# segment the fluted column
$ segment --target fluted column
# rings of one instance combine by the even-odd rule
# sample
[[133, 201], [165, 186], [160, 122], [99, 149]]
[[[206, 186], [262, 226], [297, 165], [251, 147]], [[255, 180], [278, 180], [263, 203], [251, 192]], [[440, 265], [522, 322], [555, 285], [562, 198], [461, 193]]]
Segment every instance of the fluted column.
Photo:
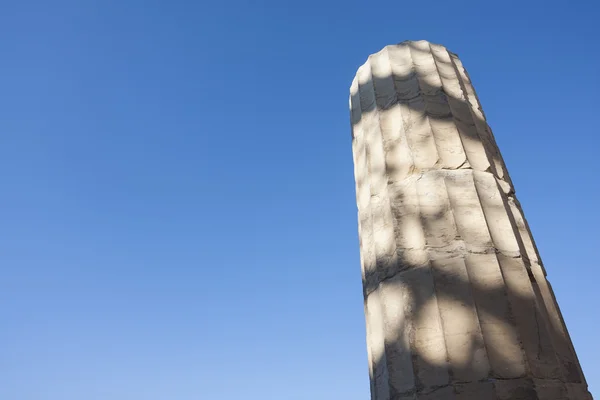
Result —
[[364, 297], [372, 400], [445, 399], [553, 399], [590, 400], [591, 396], [535, 245], [493, 135], [488, 125], [468, 75], [457, 56], [442, 46], [419, 41], [389, 46], [372, 56], [360, 67], [352, 84], [350, 102]]

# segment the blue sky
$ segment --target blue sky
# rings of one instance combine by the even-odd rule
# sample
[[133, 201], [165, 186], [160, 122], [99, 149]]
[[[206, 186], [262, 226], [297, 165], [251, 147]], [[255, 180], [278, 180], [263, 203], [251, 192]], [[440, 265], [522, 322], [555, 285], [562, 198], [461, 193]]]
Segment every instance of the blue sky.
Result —
[[2, 2], [0, 21], [0, 160], [2, 192], [0, 199], [0, 398], [10, 400], [255, 399], [316, 400], [369, 398], [348, 106], [349, 85], [359, 64], [383, 46], [409, 39], [424, 39], [443, 44], [459, 55], [470, 73], [507, 164], [546, 265], [593, 394], [600, 395], [600, 346], [597, 340], [600, 270], [597, 258], [600, 193], [597, 162], [599, 98], [598, 6], [590, 2], [454, 2], [260, 1], [34, 1]]

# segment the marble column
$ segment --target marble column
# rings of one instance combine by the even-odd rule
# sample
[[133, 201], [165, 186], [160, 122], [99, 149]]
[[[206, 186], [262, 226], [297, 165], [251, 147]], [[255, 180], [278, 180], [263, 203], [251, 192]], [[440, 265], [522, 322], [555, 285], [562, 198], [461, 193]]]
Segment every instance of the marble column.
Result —
[[442, 46], [416, 40], [389, 46], [374, 54], [359, 68], [351, 87], [350, 103], [362, 271], [372, 400], [445, 399], [549, 399], [591, 400], [586, 382], [542, 263], [504, 163], [469, 77], [458, 57]]

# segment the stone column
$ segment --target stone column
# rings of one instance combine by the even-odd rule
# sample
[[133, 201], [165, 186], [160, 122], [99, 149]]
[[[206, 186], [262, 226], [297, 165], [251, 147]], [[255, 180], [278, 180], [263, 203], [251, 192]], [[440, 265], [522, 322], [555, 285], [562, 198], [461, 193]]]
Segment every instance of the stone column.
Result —
[[529, 229], [493, 135], [488, 125], [468, 75], [457, 56], [442, 46], [418, 41], [389, 46], [372, 56], [360, 67], [352, 84], [350, 102], [361, 255], [372, 400], [444, 399], [549, 399], [591, 400], [584, 376]]

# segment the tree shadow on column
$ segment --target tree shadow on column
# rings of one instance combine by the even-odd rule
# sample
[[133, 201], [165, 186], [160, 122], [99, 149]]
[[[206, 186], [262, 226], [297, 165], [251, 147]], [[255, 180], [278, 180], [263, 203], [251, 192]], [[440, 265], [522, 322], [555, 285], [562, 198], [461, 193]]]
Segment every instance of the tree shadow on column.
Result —
[[[422, 250], [429, 254], [436, 251], [428, 242], [423, 249], [396, 249], [395, 254], [375, 254], [374, 265], [363, 265], [363, 280], [366, 310], [368, 297], [374, 293], [381, 297], [382, 310], [374, 311], [381, 314], [383, 332], [375, 332], [383, 337], [383, 344], [368, 344], [379, 348], [371, 349], [371, 398], [375, 400], [444, 399], [591, 399], [574, 350], [534, 245], [535, 255], [527, 248], [523, 234], [530, 234], [525, 221], [519, 223], [522, 213], [515, 198], [511, 182], [491, 131], [479, 106], [477, 97], [462, 83], [462, 97], [454, 96], [442, 87], [435, 87], [414, 72], [403, 76], [372, 77], [360, 86], [383, 87], [390, 78], [395, 82], [417, 81], [420, 96], [425, 102], [424, 116], [430, 120], [451, 121], [459, 127], [462, 142], [481, 143], [490, 165], [479, 172], [493, 175], [519, 248], [519, 254], [506, 255], [493, 244], [490, 252], [471, 252], [460, 235], [452, 241], [464, 244], [459, 251], [423, 264], [413, 262], [406, 252]], [[376, 99], [362, 107], [362, 114], [351, 121], [356, 125], [366, 113], [379, 114], [398, 104], [409, 108], [419, 104], [401, 97], [396, 87], [396, 99], [380, 104]], [[440, 353], [433, 358], [435, 343], [420, 343], [419, 325], [432, 326], [432, 307], [436, 310], [441, 338]], [[501, 278], [497, 285], [488, 285], [473, 278], [483, 258], [494, 262]], [[464, 315], [467, 321], [474, 311], [476, 325], [469, 330], [454, 329], [453, 321], [440, 318], [441, 307], [447, 307], [449, 314]], [[389, 198], [392, 208], [406, 201], [401, 192], [394, 192]], [[407, 42], [413, 52], [425, 52], [422, 42]], [[399, 142], [388, 142], [382, 138], [386, 154], [394, 151]], [[394, 166], [386, 163], [386, 171], [377, 171], [387, 179], [395, 173]], [[447, 266], [457, 261], [467, 274], [460, 274]], [[441, 102], [449, 105], [449, 113], [435, 106]], [[453, 343], [465, 353], [450, 354]], [[352, 101], [365, 102], [358, 93], [354, 93]], [[423, 286], [409, 284], [423, 281], [432, 286], [428, 289]], [[424, 332], [426, 338], [435, 339], [434, 333]], [[388, 298], [403, 304], [385, 304]], [[518, 345], [518, 354], [511, 345], [511, 339]], [[357, 188], [364, 184], [357, 175]], [[476, 165], [458, 167], [476, 170]], [[439, 211], [434, 217], [442, 218], [443, 210]], [[395, 224], [402, 223], [400, 216], [396, 218]], [[372, 156], [367, 145], [367, 158]], [[426, 217], [420, 215], [423, 225]]]

